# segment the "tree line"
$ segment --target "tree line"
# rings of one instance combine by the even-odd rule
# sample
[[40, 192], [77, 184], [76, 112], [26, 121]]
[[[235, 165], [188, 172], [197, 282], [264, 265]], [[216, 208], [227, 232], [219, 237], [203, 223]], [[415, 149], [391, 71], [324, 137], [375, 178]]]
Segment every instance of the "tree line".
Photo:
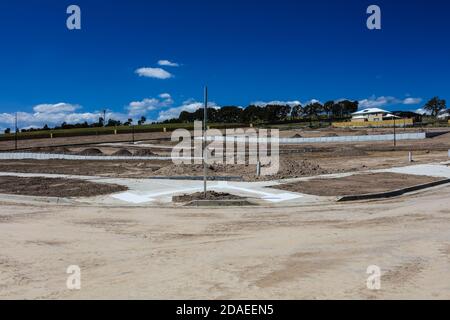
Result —
[[[326, 120], [331, 121], [347, 119], [358, 110], [359, 105], [358, 101], [343, 100], [339, 101], [328, 101], [323, 104], [319, 102], [312, 102], [305, 105], [269, 104], [262, 106], [252, 104], [245, 108], [234, 106], [226, 106], [219, 108], [207, 108], [208, 121], [214, 123], [241, 123], [245, 124], [252, 123], [256, 124], [265, 123], [275, 123], [300, 120], [305, 121]], [[109, 119], [106, 121], [100, 116], [98, 121], [90, 124], [86, 122], [73, 124], [69, 124], [64, 122], [60, 125], [50, 129], [47, 124], [42, 128], [21, 129], [22, 132], [43, 131], [65, 129], [90, 128], [128, 126], [134, 125], [134, 120], [131, 118], [124, 122], [119, 120]], [[203, 120], [204, 113], [204, 109], [199, 109], [193, 112], [182, 111], [178, 117], [164, 121], [160, 123], [190, 123]], [[450, 112], [447, 108], [445, 100], [438, 97], [433, 97], [422, 107], [434, 118], [445, 112]], [[136, 122], [138, 126], [145, 124], [147, 120], [144, 115]], [[11, 134], [11, 129], [7, 128], [4, 134]]]
[[[208, 121], [215, 123], [272, 123], [281, 122], [289, 120], [296, 120], [305, 119], [311, 121], [321, 118], [330, 119], [342, 119], [348, 117], [358, 110], [358, 101], [343, 100], [338, 102], [329, 101], [324, 104], [317, 102], [313, 102], [304, 106], [300, 104], [296, 105], [278, 104], [268, 104], [264, 106], [250, 105], [245, 108], [234, 106], [225, 106], [221, 108], [208, 108], [207, 113]], [[193, 112], [182, 111], [178, 118], [167, 120], [163, 123], [189, 123], [203, 120], [204, 114], [204, 109], [199, 109]]]

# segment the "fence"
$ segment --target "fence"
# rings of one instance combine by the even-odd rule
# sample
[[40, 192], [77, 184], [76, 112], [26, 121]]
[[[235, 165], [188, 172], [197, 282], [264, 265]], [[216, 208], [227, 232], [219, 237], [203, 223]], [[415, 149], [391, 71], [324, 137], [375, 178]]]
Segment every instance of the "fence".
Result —
[[190, 160], [193, 158], [185, 157], [180, 157], [176, 158], [172, 157], [164, 157], [156, 156], [158, 157], [144, 156], [84, 156], [80, 155], [58, 154], [43, 153], [13, 152], [8, 152], [6, 153], [0, 153], [0, 160], [24, 160], [28, 159], [33, 160], [90, 160], [99, 161], [122, 160], [170, 160], [174, 159], [179, 160]]
[[[328, 137], [306, 138], [279, 138], [278, 140], [279, 144], [298, 144], [319, 143], [348, 142], [393, 141], [395, 136], [395, 140], [420, 140], [426, 138], [426, 133], [404, 133], [400, 134], [375, 135], [355, 136], [346, 136]], [[265, 143], [269, 143], [275, 141], [270, 138], [261, 138], [237, 136], [226, 137], [220, 136], [211, 136], [207, 137], [207, 141], [226, 141], [247, 142], [258, 143], [256, 142]]]
[[413, 119], [400, 119], [398, 120], [392, 120], [374, 121], [356, 122], [358, 121], [352, 122], [333, 122], [331, 126], [339, 128], [358, 127], [394, 127], [394, 125], [397, 127], [404, 127], [411, 126], [415, 125]]

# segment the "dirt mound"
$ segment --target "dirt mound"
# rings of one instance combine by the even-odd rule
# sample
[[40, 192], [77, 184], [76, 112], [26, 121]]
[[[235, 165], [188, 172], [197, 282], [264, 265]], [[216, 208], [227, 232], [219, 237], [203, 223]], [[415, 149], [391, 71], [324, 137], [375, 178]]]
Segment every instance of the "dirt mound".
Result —
[[112, 156], [126, 156], [128, 157], [134, 155], [131, 152], [126, 149], [121, 149], [117, 151], [112, 154]]
[[[295, 178], [299, 177], [320, 175], [329, 173], [328, 171], [322, 168], [317, 164], [313, 162], [306, 160], [295, 160], [285, 159], [280, 161], [280, 167], [278, 173], [274, 175], [270, 176], [262, 176], [254, 179], [257, 180], [265, 180], [282, 179]], [[251, 177], [247, 177], [248, 180], [252, 180]]]
[[293, 138], [301, 138], [303, 137], [299, 134], [295, 134], [295, 135], [291, 137]]
[[0, 193], [19, 195], [32, 196], [59, 197], [89, 197], [114, 193], [128, 190], [128, 188], [124, 186], [113, 184], [96, 183], [82, 180], [74, 179], [53, 178], [33, 177], [22, 177], [4, 176], [0, 178]]
[[439, 180], [439, 178], [424, 176], [390, 173], [376, 173], [372, 174], [359, 174], [346, 177], [326, 179], [315, 179], [276, 186], [272, 188], [321, 196], [333, 196], [358, 195], [391, 191], [403, 188], [414, 186]]
[[227, 193], [221, 193], [213, 191], [208, 191], [206, 194], [206, 199], [203, 192], [200, 192], [192, 194], [186, 194], [177, 196], [173, 196], [172, 199], [173, 202], [181, 203], [188, 202], [196, 200], [237, 200], [242, 199], [241, 197]]
[[70, 150], [64, 147], [40, 147], [36, 148], [34, 148], [33, 147], [32, 152], [44, 153], [59, 154], [70, 154], [71, 152]]
[[155, 152], [154, 154], [150, 149], [137, 149], [139, 150], [135, 150], [133, 154], [135, 156], [141, 157], [150, 156], [156, 156]]
[[[166, 166], [154, 172], [156, 175], [167, 176], [184, 176], [189, 175], [196, 176], [202, 174], [203, 174], [203, 165], [193, 164], [192, 165], [188, 164], [181, 164], [179, 165], [173, 164]], [[215, 170], [214, 166], [209, 166], [209, 171], [213, 171]]]
[[95, 148], [89, 148], [77, 153], [78, 155], [89, 156], [102, 156], [103, 154], [104, 153], [100, 150]]
[[[301, 177], [306, 176], [311, 176], [330, 173], [328, 171], [320, 167], [319, 165], [307, 160], [292, 160], [284, 159], [280, 161], [280, 167], [277, 174], [270, 176], [264, 176], [256, 177], [256, 165], [229, 165], [217, 164], [208, 166], [208, 174], [216, 176], [238, 176], [247, 181], [280, 179]], [[178, 165], [172, 164], [156, 171], [152, 174], [164, 176], [199, 176], [203, 175], [203, 166], [199, 164], [195, 164], [191, 165], [187, 164]]]

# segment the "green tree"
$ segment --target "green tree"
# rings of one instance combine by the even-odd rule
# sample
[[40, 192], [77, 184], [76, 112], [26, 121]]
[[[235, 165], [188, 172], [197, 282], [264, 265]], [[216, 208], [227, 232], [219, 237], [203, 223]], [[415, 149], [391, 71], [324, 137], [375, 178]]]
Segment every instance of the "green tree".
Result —
[[327, 101], [323, 106], [323, 111], [327, 114], [327, 118], [330, 119], [330, 116], [333, 110], [333, 107], [335, 103], [333, 102], [335, 101]]
[[294, 119], [299, 118], [301, 115], [302, 111], [302, 107], [299, 103], [299, 105], [296, 105], [292, 107], [291, 114], [291, 118]]
[[427, 102], [423, 108], [428, 111], [430, 112], [433, 117], [437, 117], [437, 116], [441, 110], [445, 110], [446, 108], [446, 101], [442, 99], [439, 99], [439, 97], [433, 97], [432, 99]]
[[310, 126], [312, 126], [313, 117], [318, 118], [318, 116], [323, 110], [323, 105], [317, 102], [315, 102], [307, 105], [303, 108], [303, 115], [308, 118], [309, 118], [310, 122]]

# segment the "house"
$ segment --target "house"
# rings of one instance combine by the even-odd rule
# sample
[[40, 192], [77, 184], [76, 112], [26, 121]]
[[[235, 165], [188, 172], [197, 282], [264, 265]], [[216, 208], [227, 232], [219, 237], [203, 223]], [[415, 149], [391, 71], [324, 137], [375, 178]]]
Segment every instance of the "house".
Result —
[[440, 120], [446, 120], [450, 119], [450, 109], [446, 109], [442, 110], [438, 113], [437, 118]]
[[412, 120], [415, 122], [422, 122], [423, 116], [424, 115], [415, 112], [409, 111], [394, 111], [393, 114], [402, 118], [414, 119]]
[[372, 121], [370, 122], [378, 121], [382, 121], [389, 115], [390, 117], [394, 116], [385, 110], [377, 108], [368, 108], [354, 113], [352, 113], [352, 122], [361, 122]]

